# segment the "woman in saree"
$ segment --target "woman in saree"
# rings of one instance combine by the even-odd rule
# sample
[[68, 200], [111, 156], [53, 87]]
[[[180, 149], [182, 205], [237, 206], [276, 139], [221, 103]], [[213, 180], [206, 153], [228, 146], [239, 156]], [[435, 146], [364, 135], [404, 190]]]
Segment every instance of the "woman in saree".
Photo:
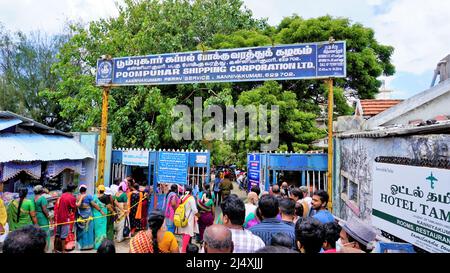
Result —
[[35, 196], [34, 200], [36, 212], [37, 222], [41, 229], [45, 230], [44, 231], [47, 235], [46, 241], [47, 241], [46, 249], [47, 251], [50, 245], [50, 232], [49, 227], [50, 219], [49, 214], [47, 208], [48, 203], [47, 198], [43, 197], [44, 189], [42, 185], [38, 185], [34, 187], [34, 192]]
[[80, 195], [78, 196], [76, 206], [77, 204], [77, 221], [76, 225], [77, 249], [82, 250], [90, 249], [94, 248], [94, 227], [92, 207], [93, 208], [101, 213], [102, 216], [106, 215], [98, 205], [94, 201], [92, 195], [87, 194], [87, 186], [82, 184], [79, 188]]
[[208, 184], [205, 184], [204, 187], [205, 189], [202, 194], [197, 201], [197, 205], [200, 215], [198, 222], [199, 230], [199, 236], [200, 242], [203, 242], [203, 235], [206, 228], [214, 223], [214, 200]]
[[107, 233], [108, 217], [103, 217], [103, 215], [112, 214], [115, 212], [112, 208], [111, 196], [105, 194], [105, 185], [99, 185], [97, 189], [98, 193], [94, 197], [93, 199], [95, 203], [100, 209], [100, 211], [96, 210], [93, 210], [94, 226], [94, 249], [98, 249], [101, 244], [103, 240], [107, 238]]
[[114, 199], [116, 203], [116, 207], [115, 207], [117, 215], [117, 216], [114, 223], [114, 228], [115, 232], [116, 240], [119, 243], [123, 241], [124, 239], [123, 233], [125, 222], [125, 220], [127, 216], [127, 209], [128, 200], [127, 195], [124, 191], [122, 187], [123, 186], [119, 186], [118, 191], [114, 196]]
[[165, 214], [165, 223], [168, 231], [169, 231], [173, 233], [175, 232], [175, 226], [173, 221], [174, 219], [174, 214], [176, 209], [179, 205], [180, 201], [177, 192], [178, 194], [178, 185], [176, 184], [172, 184], [169, 191], [166, 195], [164, 201], [164, 207], [163, 207]]
[[148, 222], [149, 229], [147, 230], [138, 232], [135, 237], [130, 240], [130, 253], [179, 253], [179, 248], [178, 243], [173, 233], [169, 231], [167, 231], [164, 223], [165, 215], [162, 211], [156, 209], [151, 212], [149, 217]]
[[20, 187], [18, 190], [19, 194], [19, 198], [14, 200], [10, 202], [8, 206], [7, 215], [8, 223], [10, 231], [13, 231], [22, 227], [29, 225], [37, 224], [37, 220], [36, 215], [34, 203], [33, 201], [26, 198], [28, 193], [28, 189], [24, 187]]
[[[53, 252], [66, 252], [71, 251], [75, 249], [75, 233], [74, 226], [76, 211], [76, 198], [73, 204], [73, 210], [70, 206], [71, 201], [71, 195], [75, 198], [72, 193], [76, 188], [76, 186], [70, 183], [68, 186], [62, 189], [62, 194], [57, 200], [54, 205], [54, 223], [59, 225], [54, 226], [55, 241], [53, 245]], [[70, 223], [69, 226], [67, 236], [63, 241], [61, 237], [62, 227], [62, 223], [66, 223]], [[61, 213], [60, 208], [60, 203], [64, 207], [66, 207], [67, 211]], [[63, 217], [66, 212], [68, 218], [63, 218], [59, 219], [59, 217]]]
[[142, 203], [141, 222], [141, 226], [140, 224], [141, 230], [146, 230], [147, 228], [148, 223], [147, 220], [148, 216], [149, 200], [149, 191], [148, 187], [139, 187], [139, 193], [140, 191], [143, 195]]
[[131, 233], [131, 237], [132, 235], [133, 237], [136, 232], [137, 231], [142, 230], [141, 224], [142, 212], [142, 204], [144, 196], [143, 192], [138, 191], [139, 187], [139, 184], [135, 183], [134, 184], [130, 186], [130, 191], [127, 195], [128, 199], [129, 217]]

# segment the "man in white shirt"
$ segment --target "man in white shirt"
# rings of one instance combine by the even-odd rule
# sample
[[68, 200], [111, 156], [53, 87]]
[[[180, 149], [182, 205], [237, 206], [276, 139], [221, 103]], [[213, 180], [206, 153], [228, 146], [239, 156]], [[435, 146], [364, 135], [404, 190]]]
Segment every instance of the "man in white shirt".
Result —
[[309, 195], [309, 192], [307, 187], [306, 186], [302, 186], [299, 188], [303, 195], [303, 197], [300, 202], [301, 202], [307, 205], [308, 208], [307, 211], [305, 211], [303, 212], [307, 215], [305, 216], [313, 216], [311, 215], [312, 211], [312, 199]]

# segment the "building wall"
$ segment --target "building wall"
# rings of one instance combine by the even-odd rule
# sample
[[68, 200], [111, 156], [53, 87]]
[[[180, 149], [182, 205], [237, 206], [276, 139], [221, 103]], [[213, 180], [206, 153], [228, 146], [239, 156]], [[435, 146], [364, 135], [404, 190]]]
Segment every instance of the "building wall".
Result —
[[[450, 142], [450, 135], [446, 134], [438, 135], [421, 135], [400, 137], [378, 138], [348, 138], [335, 140], [335, 162], [334, 166], [336, 171], [334, 175], [333, 213], [340, 218], [347, 219], [354, 215], [362, 219], [366, 222], [371, 223], [372, 199], [372, 178], [373, 164], [377, 156], [386, 156], [405, 157], [413, 159], [425, 159], [432, 160], [445, 159], [450, 160], [450, 154], [449, 150]], [[341, 189], [343, 182], [341, 173], [347, 174], [350, 178], [359, 183], [359, 204], [349, 201], [344, 201], [341, 197]]]
[[[95, 186], [97, 179], [98, 172], [97, 165], [97, 160], [99, 156], [98, 144], [99, 134], [98, 132], [76, 132], [72, 133], [75, 139], [79, 142], [94, 155], [97, 157], [92, 160], [85, 161], [86, 165], [87, 171], [86, 177], [84, 178], [86, 183], [88, 187], [88, 192], [92, 192], [95, 193]], [[113, 135], [108, 133], [106, 144], [106, 154], [104, 170], [104, 182], [107, 187], [109, 184], [111, 173], [111, 163], [112, 149]]]
[[[397, 124], [408, 124], [409, 121], [419, 119], [425, 120], [432, 119], [439, 115], [450, 115], [450, 92], [448, 92], [440, 96], [435, 99], [400, 116], [386, 123], [386, 125]], [[407, 105], [404, 106], [407, 107]]]

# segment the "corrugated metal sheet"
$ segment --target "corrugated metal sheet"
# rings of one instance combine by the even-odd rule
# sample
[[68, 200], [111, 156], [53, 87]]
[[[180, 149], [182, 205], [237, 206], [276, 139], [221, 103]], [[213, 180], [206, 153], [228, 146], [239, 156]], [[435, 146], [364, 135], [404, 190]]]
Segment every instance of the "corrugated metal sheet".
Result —
[[23, 122], [19, 119], [0, 119], [0, 131], [1, 131], [5, 129], [9, 128], [18, 124], [22, 123]]
[[95, 157], [87, 149], [78, 142], [72, 138], [54, 135], [28, 134], [4, 134], [0, 136], [0, 162], [17, 161], [49, 161], [66, 159], [73, 160], [77, 160]]
[[68, 137], [72, 137], [71, 133], [66, 133], [61, 131], [54, 128], [49, 127], [43, 124], [29, 118], [7, 111], [0, 111], [0, 118], [5, 119], [17, 119], [21, 120], [20, 126], [23, 126], [28, 129], [39, 130], [38, 133], [42, 133], [40, 132], [43, 131], [43, 133], [59, 135], [67, 136]]

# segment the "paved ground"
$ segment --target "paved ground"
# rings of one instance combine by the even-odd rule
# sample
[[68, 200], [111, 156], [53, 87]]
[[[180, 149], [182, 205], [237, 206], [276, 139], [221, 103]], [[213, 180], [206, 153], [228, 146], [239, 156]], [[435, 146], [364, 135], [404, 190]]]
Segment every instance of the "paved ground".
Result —
[[[116, 252], [119, 253], [128, 253], [129, 251], [129, 239], [127, 239], [120, 243], [116, 243]], [[242, 190], [240, 190], [237, 184], [238, 183], [233, 182], [233, 188], [232, 193], [237, 194], [241, 199], [245, 200], [246, 198], [246, 192]], [[96, 253], [96, 250], [92, 249], [93, 250], [74, 250], [69, 253]], [[216, 216], [220, 214], [220, 208], [216, 208]], [[177, 236], [178, 241], [181, 247], [181, 236]], [[53, 248], [50, 248], [49, 252], [53, 252], [52, 251]], [[196, 243], [194, 238], [192, 243]], [[53, 243], [53, 237], [52, 239], [52, 245]]]

